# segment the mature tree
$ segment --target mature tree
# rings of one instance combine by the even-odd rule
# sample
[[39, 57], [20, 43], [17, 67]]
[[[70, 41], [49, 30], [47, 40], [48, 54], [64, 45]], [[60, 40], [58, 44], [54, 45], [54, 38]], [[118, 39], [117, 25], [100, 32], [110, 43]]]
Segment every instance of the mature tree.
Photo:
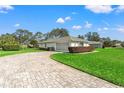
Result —
[[48, 32], [44, 34], [44, 39], [46, 40], [50, 38], [50, 32]]
[[108, 36], [107, 38], [102, 38], [103, 46], [106, 47], [111, 47], [112, 45], [111, 40]]
[[54, 29], [48, 34], [49, 38], [59, 38], [67, 36], [69, 36], [69, 34], [67, 30], [63, 28], [56, 28], [58, 29]]
[[13, 33], [13, 36], [14, 34], [17, 39], [21, 44], [25, 44], [25, 42], [28, 42], [32, 37], [32, 32], [29, 31], [25, 29], [17, 29], [15, 33]]
[[88, 41], [99, 41], [100, 39], [100, 37], [98, 33], [96, 32], [89, 32], [84, 36], [86, 37]]
[[97, 32], [93, 32], [92, 35], [92, 41], [99, 41], [100, 39], [100, 37], [98, 33]]
[[82, 35], [78, 35], [78, 38], [84, 39], [84, 36]]
[[31, 40], [29, 45], [28, 46], [28, 47], [33, 48], [37, 48], [38, 46], [38, 41], [36, 40]]
[[92, 33], [91, 32], [87, 32], [89, 33], [85, 34], [85, 38], [86, 37], [88, 41], [92, 41], [92, 37], [91, 39], [92, 35]]
[[41, 32], [37, 32], [32, 36], [32, 40], [42, 41], [40, 40], [44, 39], [44, 34]]

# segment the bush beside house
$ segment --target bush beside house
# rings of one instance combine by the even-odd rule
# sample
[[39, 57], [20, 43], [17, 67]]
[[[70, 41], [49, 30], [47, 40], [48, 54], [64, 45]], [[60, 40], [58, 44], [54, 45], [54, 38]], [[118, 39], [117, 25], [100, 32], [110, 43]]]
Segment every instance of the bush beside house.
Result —
[[36, 40], [31, 40], [29, 44], [28, 43], [28, 48], [39, 48], [38, 41]]
[[70, 53], [77, 53], [86, 52], [90, 52], [94, 50], [95, 48], [91, 46], [87, 46], [89, 47], [70, 47], [68, 48]]

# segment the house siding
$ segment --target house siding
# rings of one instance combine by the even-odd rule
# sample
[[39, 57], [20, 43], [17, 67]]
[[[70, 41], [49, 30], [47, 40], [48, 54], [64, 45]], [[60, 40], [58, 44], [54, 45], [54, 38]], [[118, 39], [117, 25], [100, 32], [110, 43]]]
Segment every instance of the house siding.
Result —
[[89, 44], [95, 48], [102, 48], [102, 44]]
[[46, 48], [53, 47], [54, 47], [55, 51], [56, 49], [56, 43], [46, 43]]
[[60, 51], [67, 52], [68, 51], [69, 43], [65, 42], [67, 43], [56, 43], [56, 51]]
[[79, 42], [70, 42], [69, 45], [71, 47], [78, 47], [83, 45]]

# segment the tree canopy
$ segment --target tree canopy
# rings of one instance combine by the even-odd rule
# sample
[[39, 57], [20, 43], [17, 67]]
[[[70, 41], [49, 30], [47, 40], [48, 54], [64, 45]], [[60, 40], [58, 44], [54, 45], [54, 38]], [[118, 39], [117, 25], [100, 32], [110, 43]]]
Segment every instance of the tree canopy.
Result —
[[84, 39], [85, 37], [82, 35], [78, 35], [78, 38]]
[[41, 41], [43, 38], [44, 40], [44, 34], [41, 32], [37, 32], [32, 36], [32, 40]]
[[24, 29], [17, 29], [15, 33], [13, 33], [13, 34], [20, 43], [23, 44], [31, 38], [33, 34], [31, 34], [33, 33], [28, 30]]
[[14, 37], [12, 34], [7, 34], [9, 33], [5, 34], [4, 34], [0, 36], [0, 46], [4, 45], [5, 44], [11, 44], [18, 43], [18, 42]]
[[47, 35], [49, 39], [50, 38], [59, 38], [67, 36], [69, 36], [68, 30], [63, 28], [55, 28], [57, 29], [53, 29], [50, 33], [47, 33], [50, 35]]
[[0, 36], [0, 48], [2, 48], [4, 50], [19, 50], [20, 46], [19, 42], [18, 42], [12, 34], [4, 34]]
[[103, 46], [106, 47], [111, 47], [112, 45], [111, 39], [108, 37], [104, 38], [102, 38]]
[[89, 33], [85, 34], [85, 38], [86, 37], [88, 41], [99, 41], [100, 39], [100, 37], [98, 33], [96, 32], [87, 32]]

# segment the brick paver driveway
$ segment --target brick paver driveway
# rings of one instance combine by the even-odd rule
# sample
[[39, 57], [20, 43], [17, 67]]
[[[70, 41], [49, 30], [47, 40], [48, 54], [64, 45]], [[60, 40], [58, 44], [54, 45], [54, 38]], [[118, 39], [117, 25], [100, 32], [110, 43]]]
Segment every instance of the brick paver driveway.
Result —
[[75, 87], [119, 87], [115, 85], [108, 82], [95, 77], [85, 73], [77, 70], [68, 66], [64, 65], [49, 58], [49, 56], [54, 52], [40, 52], [38, 53], [31, 53], [14, 55], [10, 56], [2, 57], [0, 59], [0, 87], [8, 87], [12, 88], [21, 87], [39, 88], [48, 87], [56, 88], [63, 87], [70, 87], [68, 88]]

